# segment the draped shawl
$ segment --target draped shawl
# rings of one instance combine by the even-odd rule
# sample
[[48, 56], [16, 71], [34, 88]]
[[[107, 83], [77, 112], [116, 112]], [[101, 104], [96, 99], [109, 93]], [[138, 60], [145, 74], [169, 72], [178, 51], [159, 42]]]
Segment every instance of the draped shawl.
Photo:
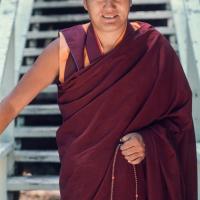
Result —
[[[127, 29], [123, 39], [116, 47], [104, 55], [100, 54], [95, 40], [93, 28], [91, 24], [86, 35], [79, 24], [62, 30], [71, 52], [71, 57], [76, 68], [70, 75], [66, 77], [64, 83], [57, 83], [58, 89], [57, 101], [62, 115], [62, 125], [57, 129], [56, 137], [61, 164], [59, 181], [62, 200], [110, 200], [111, 169], [115, 150], [121, 137], [131, 132], [137, 132], [142, 135], [145, 144], [146, 156], [144, 160], [136, 166], [139, 174], [142, 169], [145, 175], [140, 174], [138, 182], [140, 193], [146, 192], [149, 200], [197, 200], [197, 165], [195, 136], [192, 115], [192, 93], [177, 54], [165, 37], [149, 23], [139, 21], [141, 26], [138, 30], [134, 30], [128, 21]], [[114, 191], [114, 200], [133, 200], [134, 186], [133, 166], [118, 152], [116, 166], [116, 183]], [[90, 61], [90, 66], [83, 67], [83, 50], [85, 46], [88, 50]], [[142, 180], [146, 182], [147, 189], [143, 189]]]

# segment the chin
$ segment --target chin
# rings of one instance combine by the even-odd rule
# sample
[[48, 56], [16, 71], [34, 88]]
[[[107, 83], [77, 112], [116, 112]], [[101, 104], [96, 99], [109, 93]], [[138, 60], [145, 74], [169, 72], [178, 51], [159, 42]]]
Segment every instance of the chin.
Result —
[[101, 29], [105, 32], [109, 32], [116, 31], [121, 27], [114, 25], [116, 26], [112, 25], [108, 25], [106, 26], [102, 26]]
[[119, 29], [123, 26], [125, 26], [123, 25], [127, 22], [121, 23], [123, 22], [111, 23], [109, 24], [101, 22], [100, 24], [100, 22], [96, 24], [96, 28], [97, 26], [99, 30], [106, 31], [115, 31]]

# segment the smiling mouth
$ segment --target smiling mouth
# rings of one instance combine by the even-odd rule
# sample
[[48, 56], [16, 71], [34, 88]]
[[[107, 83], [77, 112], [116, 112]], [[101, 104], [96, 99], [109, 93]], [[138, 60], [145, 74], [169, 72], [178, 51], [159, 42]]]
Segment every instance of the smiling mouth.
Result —
[[106, 19], [114, 19], [118, 16], [117, 15], [109, 16], [103, 16], [105, 15], [101, 16]]

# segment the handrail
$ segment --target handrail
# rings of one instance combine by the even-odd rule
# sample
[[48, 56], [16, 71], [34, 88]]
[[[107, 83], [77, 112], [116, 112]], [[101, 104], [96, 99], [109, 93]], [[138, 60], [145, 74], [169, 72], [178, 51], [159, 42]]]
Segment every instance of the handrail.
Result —
[[[1, 0], [0, 5], [0, 42], [1, 40], [0, 47], [0, 99], [1, 99], [8, 94], [9, 90], [13, 87], [14, 84], [14, 80], [13, 76], [14, 72], [14, 24], [15, 16], [17, 8], [17, 0]], [[8, 168], [8, 154], [12, 151], [13, 147], [13, 133], [14, 123], [11, 123], [6, 130], [4, 134], [0, 137], [0, 141], [2, 141], [5, 143], [0, 143], [0, 165], [1, 169], [0, 174], [0, 199], [2, 200], [6, 200], [7, 198], [7, 193], [6, 189]]]
[[184, 0], [184, 2], [186, 13], [187, 21], [189, 29], [189, 33], [191, 38], [191, 42], [194, 53], [194, 55], [195, 63], [198, 69], [198, 75], [200, 78], [200, 56], [199, 51], [200, 53], [200, 38], [199, 40], [200, 31], [199, 26], [198, 26], [200, 22], [200, 0]]
[[[15, 16], [17, 8], [17, 0], [2, 0], [0, 6], [0, 42], [1, 40], [0, 49], [0, 98], [2, 98], [3, 93], [2, 89], [3, 90], [2, 86], [4, 85], [3, 82], [5, 76], [6, 70], [6, 64], [8, 61], [8, 55], [11, 50], [12, 37], [14, 33], [14, 24]], [[13, 67], [11, 66], [10, 66], [11, 68]]]
[[[34, 0], [2, 0], [0, 4], [0, 42], [1, 40], [0, 47], [0, 102], [14, 87], [18, 81], [18, 74], [20, 66], [26, 39], [26, 34], [28, 30], [29, 24], [29, 20], [31, 16], [32, 6]], [[0, 140], [7, 141], [12, 141], [12, 133], [14, 121], [13, 120], [5, 131], [10, 133], [4, 133], [1, 137], [0, 135]], [[23, 9], [26, 8], [26, 10]]]
[[[0, 44], [0, 100], [4, 98], [11, 90], [14, 87], [15, 83], [15, 18], [17, 10], [18, 0], [2, 0], [0, 6], [0, 39], [1, 43]], [[11, 122], [5, 131], [5, 132], [7, 132], [0, 136], [0, 141], [8, 142], [12, 142], [13, 140], [13, 134], [14, 122]]]
[[[14, 53], [15, 49], [14, 46], [14, 31], [15, 31], [14, 27], [15, 17], [17, 9], [17, 0], [1, 0], [0, 3], [0, 42], [1, 40], [0, 47], [0, 100], [5, 97], [14, 86], [14, 73], [15, 75], [14, 66], [15, 58]], [[7, 200], [7, 190], [6, 192], [7, 177], [9, 165], [8, 164], [9, 154], [13, 149], [13, 133], [14, 123], [12, 122], [7, 128], [4, 134], [0, 138], [0, 169], [1, 167], [0, 174], [0, 200]]]
[[0, 160], [4, 159], [14, 148], [13, 143], [9, 142], [3, 142], [5, 143], [0, 142]]
[[199, 29], [200, 19], [200, 0], [171, 0], [170, 2], [171, 4], [173, 15], [177, 36], [178, 46], [180, 57], [181, 62], [190, 84], [193, 94], [193, 111], [192, 111], [194, 122], [196, 137], [198, 142], [200, 142], [200, 111], [199, 113], [200, 107], [200, 53], [199, 55], [200, 49], [200, 42], [199, 37], [200, 33]]
[[[25, 34], [27, 31], [29, 23], [29, 19], [31, 15], [32, 4], [34, 0], [0, 0], [0, 55], [0, 101], [13, 89], [16, 84], [18, 80], [18, 72], [25, 42]], [[13, 166], [13, 161], [14, 139], [13, 133], [14, 129], [14, 119], [9, 125], [4, 132], [0, 137], [0, 186], [0, 200], [7, 200], [7, 176], [12, 174], [14, 169]], [[26, 8], [26, 10], [23, 9]]]
[[200, 90], [200, 53], [199, 55], [200, 49], [200, 38], [199, 40], [200, 31], [199, 27], [200, 21], [200, 1], [198, 0], [184, 0], [185, 9], [186, 13], [186, 18], [188, 29], [188, 34], [190, 42], [189, 45], [188, 51], [189, 54], [188, 65], [191, 69], [190, 70], [190, 76], [191, 84], [193, 92], [193, 112], [195, 128], [197, 136], [197, 141], [200, 142]]

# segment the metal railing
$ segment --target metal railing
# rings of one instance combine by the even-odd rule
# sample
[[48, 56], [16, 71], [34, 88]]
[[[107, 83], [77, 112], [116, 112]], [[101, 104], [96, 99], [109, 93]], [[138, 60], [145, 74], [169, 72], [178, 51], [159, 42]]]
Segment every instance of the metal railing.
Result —
[[199, 55], [200, 49], [200, 38], [199, 40], [200, 30], [199, 26], [200, 24], [200, 0], [171, 0], [171, 3], [176, 30], [177, 37], [180, 56], [183, 67], [189, 81], [193, 94], [193, 108], [192, 112], [194, 121], [195, 130], [197, 143], [196, 147], [197, 147], [198, 171], [198, 199], [200, 200], [200, 53]]
[[193, 94], [193, 116], [196, 136], [197, 142], [200, 142], [200, 53], [199, 55], [200, 49], [200, 38], [199, 40], [200, 31], [199, 27], [200, 21], [200, 4], [199, 0], [170, 0], [171, 5], [173, 13], [173, 15], [176, 31], [178, 44], [178, 48], [182, 65], [189, 81]]
[[[34, 0], [0, 0], [0, 56], [0, 101], [9, 94], [12, 89], [14, 88], [18, 81], [19, 70], [23, 53], [24, 48], [26, 39], [26, 35], [28, 30], [32, 7]], [[0, 169], [1, 167], [0, 176], [0, 200], [7, 200], [7, 177], [13, 174], [14, 168], [13, 149], [14, 151], [14, 119], [9, 125], [4, 132], [0, 137]]]
[[[7, 95], [13, 87], [15, 83], [15, 71], [14, 67], [15, 59], [15, 55], [14, 51], [15, 51], [14, 45], [15, 33], [14, 24], [17, 7], [17, 0], [1, 0], [0, 5], [0, 42], [1, 40], [0, 47], [0, 100]], [[5, 132], [7, 132], [0, 137], [0, 169], [1, 167], [0, 176], [0, 200], [7, 200], [7, 191], [6, 187], [7, 181], [6, 182], [9, 166], [9, 154], [13, 149], [13, 136], [14, 122], [10, 123]]]

